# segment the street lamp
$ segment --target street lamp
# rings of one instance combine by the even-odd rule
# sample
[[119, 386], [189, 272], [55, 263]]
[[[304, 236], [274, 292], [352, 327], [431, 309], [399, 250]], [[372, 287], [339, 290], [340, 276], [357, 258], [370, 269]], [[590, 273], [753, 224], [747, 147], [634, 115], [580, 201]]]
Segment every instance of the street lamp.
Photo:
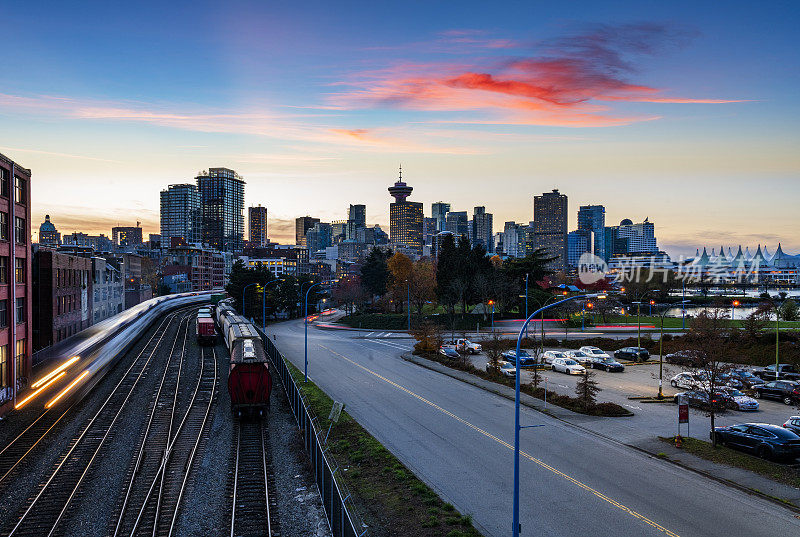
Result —
[[246, 318], [245, 311], [245, 292], [248, 287], [259, 284], [257, 283], [259, 282], [255, 282], [245, 285], [242, 291], [242, 316]]
[[491, 328], [493, 334], [495, 330], [494, 327], [494, 306], [495, 302], [493, 300], [489, 300], [488, 303], [492, 307], [491, 314]]
[[732, 321], [735, 320], [735, 307], [739, 306], [740, 305], [740, 301], [736, 300], [734, 300], [731, 305], [731, 311], [732, 309], [731, 318]]
[[330, 283], [328, 282], [316, 282], [309, 286], [305, 293], [304, 310], [304, 382], [307, 382], [308, 354], [308, 336], [307, 338], [308, 330], [308, 297], [311, 289], [324, 283]]
[[637, 300], [630, 303], [637, 305], [637, 348], [641, 348], [641, 342], [640, 344], [641, 334], [641, 322], [640, 313], [641, 299], [645, 297], [648, 294], [655, 291], [655, 289], [652, 289], [637, 296]]
[[537, 314], [542, 313], [547, 309], [572, 300], [584, 298], [605, 298], [606, 294], [596, 293], [591, 294], [580, 295], [564, 298], [549, 305], [546, 305], [537, 310], [527, 317], [523, 326], [519, 332], [516, 349], [515, 400], [515, 428], [514, 451], [514, 481], [513, 504], [513, 537], [519, 537], [520, 532], [519, 517], [519, 466], [520, 444], [520, 431], [522, 427], [520, 425], [520, 378], [521, 374], [520, 367], [521, 342], [526, 328], [528, 324]]
[[[660, 315], [660, 327], [659, 350], [659, 382], [658, 399], [663, 399], [663, 393], [662, 389], [663, 381], [663, 339], [664, 335], [663, 331], [664, 327], [664, 318], [670, 307], [669, 304]], [[686, 300], [682, 300], [680, 304], [683, 309], [685, 306]]]
[[267, 283], [262, 288], [262, 327], [265, 331], [265, 322], [266, 300], [266, 288], [271, 285], [276, 283], [286, 281], [282, 277], [281, 279], [277, 279]]
[[652, 308], [655, 303], [655, 301], [651, 299], [649, 302], [649, 312], [648, 316], [651, 317], [652, 317]]
[[[526, 273], [525, 282], [525, 315], [526, 319], [528, 316], [528, 301], [529, 285], [528, 287], [529, 279], [529, 273]], [[527, 327], [526, 329], [526, 339], [528, 338]]]
[[407, 328], [410, 333], [411, 330], [411, 315], [410, 292], [410, 283], [407, 278], [405, 281], [407, 288]]

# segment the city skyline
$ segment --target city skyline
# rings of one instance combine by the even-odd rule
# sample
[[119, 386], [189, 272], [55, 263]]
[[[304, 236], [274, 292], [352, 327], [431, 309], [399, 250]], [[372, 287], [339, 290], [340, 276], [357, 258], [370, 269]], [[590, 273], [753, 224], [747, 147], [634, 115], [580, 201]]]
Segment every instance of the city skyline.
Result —
[[[705, 244], [778, 244], [800, 250], [799, 222], [791, 203], [799, 196], [796, 119], [797, 60], [791, 35], [798, 8], [780, 2], [753, 12], [746, 3], [730, 3], [723, 14], [711, 4], [576, 6], [573, 11], [529, 6], [498, 6], [490, 15], [467, 9], [455, 16], [442, 6], [387, 5], [368, 10], [315, 4], [313, 21], [297, 8], [234, 4], [223, 9], [201, 4], [190, 10], [145, 5], [136, 13], [119, 13], [100, 3], [79, 8], [50, 5], [48, 21], [38, 16], [37, 8], [18, 3], [3, 9], [11, 26], [6, 68], [15, 74], [0, 89], [0, 150], [34, 171], [34, 222], [49, 214], [62, 231], [104, 232], [140, 219], [146, 232], [158, 230], [158, 193], [163, 185], [190, 182], [196, 171], [215, 164], [238, 170], [248, 181], [247, 203], [270, 207], [270, 235], [283, 243], [291, 239], [295, 217], [311, 212], [324, 221], [335, 220], [353, 199], [370, 207], [370, 222], [389, 228], [384, 189], [401, 162], [425, 207], [440, 199], [463, 211], [482, 204], [499, 222], [532, 220], [532, 196], [558, 187], [574, 205], [604, 204], [609, 224], [627, 218], [657, 222], [661, 247], [671, 254], [688, 253]], [[225, 41], [195, 29], [214, 24], [230, 35]], [[576, 229], [576, 213], [569, 211], [569, 230]], [[215, 84], [198, 86], [199, 77], [215, 79]], [[314, 192], [324, 203], [297, 193]], [[95, 205], [84, 189], [105, 202]], [[142, 155], [147, 155], [147, 173], [142, 173]]]

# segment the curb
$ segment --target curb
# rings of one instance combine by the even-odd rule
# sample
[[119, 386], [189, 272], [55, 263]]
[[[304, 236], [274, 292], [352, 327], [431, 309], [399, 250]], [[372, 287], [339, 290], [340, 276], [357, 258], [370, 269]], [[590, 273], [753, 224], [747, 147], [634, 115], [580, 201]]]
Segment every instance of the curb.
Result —
[[[779, 499], [755, 489], [750, 488], [724, 478], [718, 477], [708, 472], [687, 465], [669, 458], [659, 457], [657, 454], [635, 445], [625, 443], [572, 422], [551, 412], [547, 409], [526, 402], [521, 399], [519, 404], [540, 412], [558, 420], [565, 424], [623, 446], [628, 447], [648, 456], [667, 462], [679, 467], [754, 496], [762, 498], [796, 513], [800, 513], [800, 506], [782, 501]], [[444, 371], [431, 367], [426, 364], [416, 360], [414, 356], [409, 353], [402, 353], [401, 358], [406, 361], [432, 371], [440, 373], [457, 380], [495, 394], [510, 400], [515, 400], [500, 390], [491, 389], [476, 382], [471, 382], [467, 379], [446, 372], [447, 366], [443, 366]], [[566, 412], [572, 411], [556, 407]]]

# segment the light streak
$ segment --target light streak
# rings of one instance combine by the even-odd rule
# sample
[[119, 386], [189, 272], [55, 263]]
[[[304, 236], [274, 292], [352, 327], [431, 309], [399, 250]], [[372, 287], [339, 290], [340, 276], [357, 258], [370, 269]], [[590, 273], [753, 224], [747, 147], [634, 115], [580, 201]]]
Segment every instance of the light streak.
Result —
[[52, 378], [68, 368], [72, 364], [79, 360], [80, 356], [75, 356], [70, 359], [52, 371], [44, 377], [30, 386], [33, 390], [47, 383]]
[[73, 388], [85, 377], [89, 374], [88, 370], [82, 373], [65, 388], [53, 399], [46, 404], [44, 408], [50, 408]]
[[31, 393], [26, 397], [20, 401], [15, 405], [15, 409], [18, 409], [22, 407], [27, 403], [34, 398], [40, 393], [63, 376], [66, 375], [66, 371], [61, 371], [53, 377], [47, 382], [43, 385]]

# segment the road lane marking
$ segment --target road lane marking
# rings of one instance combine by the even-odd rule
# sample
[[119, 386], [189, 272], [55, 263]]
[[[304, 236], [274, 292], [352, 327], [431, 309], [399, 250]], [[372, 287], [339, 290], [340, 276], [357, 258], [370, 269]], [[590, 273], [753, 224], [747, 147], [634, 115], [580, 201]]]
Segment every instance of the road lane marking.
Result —
[[410, 349], [404, 346], [390, 342], [381, 341], [372, 339], [368, 339], [367, 341], [391, 347], [397, 349], [407, 351], [412, 349]]
[[[395, 387], [424, 403], [438, 410], [448, 416], [486, 437], [513, 451], [515, 446], [462, 418], [416, 393], [368, 368], [333, 350], [323, 345], [319, 346], [324, 349], [341, 358], [355, 366]], [[520, 450], [520, 455], [532, 462], [569, 481], [579, 487], [656, 529], [671, 537], [678, 537], [680, 536], [648, 518], [622, 504], [580, 481], [536, 458], [524, 451]]]

